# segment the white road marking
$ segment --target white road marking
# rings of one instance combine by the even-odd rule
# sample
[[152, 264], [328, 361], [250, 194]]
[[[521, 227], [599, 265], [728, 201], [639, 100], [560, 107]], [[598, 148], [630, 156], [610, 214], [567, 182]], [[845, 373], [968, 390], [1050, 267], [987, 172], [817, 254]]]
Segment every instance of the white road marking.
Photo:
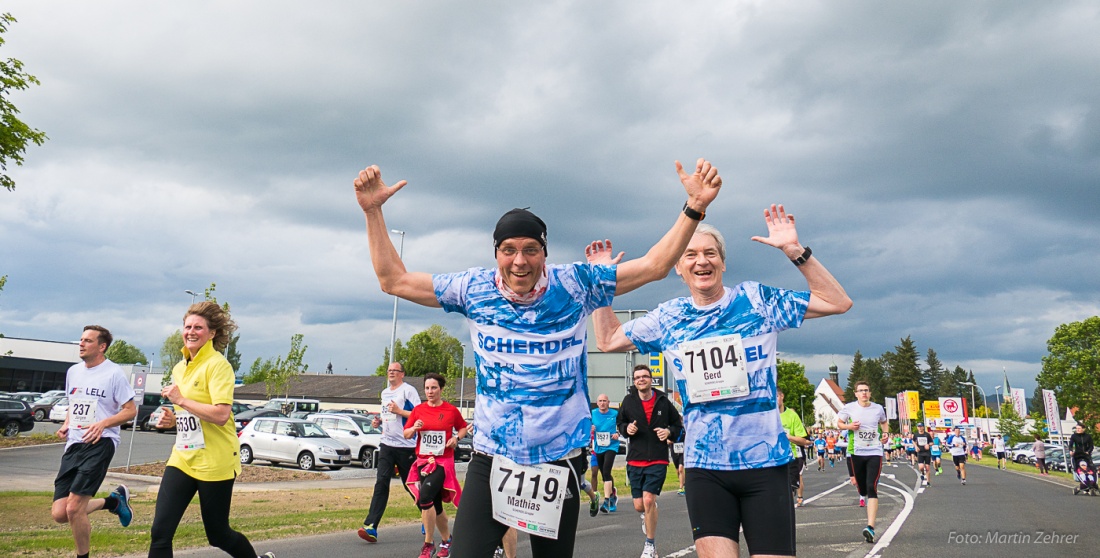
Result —
[[887, 484], [881, 485], [901, 493], [905, 500], [905, 504], [903, 509], [897, 516], [888, 529], [879, 537], [878, 541], [865, 558], [877, 558], [879, 552], [889, 546], [890, 542], [900, 529], [914, 507], [914, 499], [908, 490], [903, 489]]

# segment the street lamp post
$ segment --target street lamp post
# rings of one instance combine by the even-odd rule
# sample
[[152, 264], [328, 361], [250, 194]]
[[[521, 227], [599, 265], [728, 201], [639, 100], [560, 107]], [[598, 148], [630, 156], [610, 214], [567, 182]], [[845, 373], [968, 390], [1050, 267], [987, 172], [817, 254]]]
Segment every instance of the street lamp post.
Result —
[[999, 385], [995, 387], [995, 391], [997, 395], [998, 401], [998, 415], [999, 423], [1002, 419], [1002, 411], [1001, 409], [1003, 405], [1003, 401], [1001, 397], [1001, 389], [1004, 387]]
[[189, 290], [184, 290], [185, 294], [187, 294], [191, 295], [192, 299], [192, 306], [195, 302], [195, 298], [197, 297], [197, 293], [195, 291]]
[[974, 401], [974, 390], [975, 386], [983, 395], [983, 401], [987, 401], [987, 396], [982, 387], [973, 382], [957, 382], [961, 385], [970, 386], [972, 390], [972, 406], [974, 406], [974, 411], [976, 415], [976, 405]]
[[[391, 363], [396, 360], [394, 353], [395, 349], [396, 333], [397, 319], [398, 297], [394, 295], [393, 313], [389, 362]], [[401, 259], [403, 255], [403, 240], [405, 235], [405, 231], [393, 229], [389, 232], [399, 235], [399, 259]]]
[[804, 406], [804, 399], [806, 396], [805, 394], [801, 394], [800, 397], [800, 413], [801, 417], [800, 417], [803, 422], [804, 425], [805, 423]]

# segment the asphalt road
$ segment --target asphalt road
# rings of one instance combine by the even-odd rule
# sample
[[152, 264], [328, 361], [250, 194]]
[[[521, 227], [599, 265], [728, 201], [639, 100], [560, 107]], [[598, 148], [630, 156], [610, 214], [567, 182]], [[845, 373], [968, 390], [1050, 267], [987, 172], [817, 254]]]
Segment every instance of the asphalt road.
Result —
[[[844, 558], [901, 557], [925, 556], [978, 558], [1011, 555], [1065, 557], [1090, 557], [1100, 555], [1100, 536], [1096, 534], [1095, 520], [1100, 510], [1100, 497], [1072, 496], [1070, 485], [1030, 475], [974, 466], [968, 471], [968, 484], [962, 487], [949, 466], [941, 476], [933, 477], [933, 487], [920, 489], [916, 472], [906, 464], [885, 467], [880, 484], [880, 507], [877, 524], [878, 544], [865, 543], [859, 534], [866, 522], [865, 510], [858, 506], [858, 496], [840, 465], [820, 473], [813, 467], [804, 474], [806, 505], [796, 511], [798, 555], [803, 557]], [[422, 542], [418, 525], [381, 525], [379, 543], [367, 544], [354, 534], [357, 524], [340, 533], [276, 541], [256, 541], [258, 552], [274, 551], [280, 558], [324, 556], [413, 556]], [[644, 543], [639, 515], [630, 510], [630, 502], [621, 499], [618, 513], [591, 517], [582, 509], [575, 556], [609, 558], [638, 556]], [[657, 538], [659, 554], [664, 558], [695, 557], [684, 500], [674, 492], [661, 495], [659, 502], [661, 515]], [[178, 556], [209, 558], [224, 556], [214, 548], [176, 552]], [[530, 547], [525, 535], [520, 535], [519, 556], [530, 556]], [[742, 540], [741, 556], [748, 556], [748, 549]]]
[[[806, 505], [796, 511], [798, 555], [806, 557], [849, 558], [930, 556], [975, 558], [1011, 555], [1066, 557], [1100, 556], [1100, 539], [1095, 524], [1100, 511], [1100, 497], [1072, 496], [1072, 485], [1047, 478], [971, 465], [966, 486], [961, 486], [947, 462], [943, 475], [933, 477], [933, 487], [920, 489], [916, 472], [906, 464], [885, 467], [879, 488], [881, 502], [876, 526], [880, 539], [875, 545], [863, 542], [860, 532], [866, 522], [865, 510], [858, 507], [856, 489], [849, 485], [842, 465], [819, 472], [812, 466], [804, 475]], [[395, 525], [383, 522], [378, 543], [368, 545], [354, 534], [357, 524], [340, 533], [274, 541], [254, 541], [258, 552], [274, 551], [280, 558], [326, 556], [414, 556], [422, 540], [418, 524]], [[630, 510], [630, 501], [622, 498], [618, 513], [589, 518], [586, 506], [582, 509], [575, 556], [632, 557], [640, 554], [643, 541], [638, 514]], [[659, 500], [661, 516], [657, 539], [659, 554], [667, 558], [694, 556], [684, 499], [673, 492], [663, 494]], [[0, 451], [0, 478], [53, 475], [61, 456], [61, 444]], [[169, 456], [173, 435], [137, 432], [132, 463], [162, 460]], [[329, 474], [335, 477], [373, 477], [373, 470], [351, 467]], [[225, 555], [213, 548], [177, 552], [177, 556], [218, 557]], [[125, 432], [113, 465], [124, 465], [131, 433]], [[520, 535], [519, 556], [530, 556], [530, 547], [525, 535]], [[45, 432], [58, 425], [38, 425]], [[742, 540], [742, 557], [749, 554]]]

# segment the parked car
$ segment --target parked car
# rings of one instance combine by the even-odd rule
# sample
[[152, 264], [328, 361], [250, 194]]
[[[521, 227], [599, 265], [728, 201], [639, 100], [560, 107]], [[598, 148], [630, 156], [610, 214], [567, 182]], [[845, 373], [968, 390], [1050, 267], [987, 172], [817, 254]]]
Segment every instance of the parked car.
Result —
[[42, 398], [50, 397], [65, 396], [65, 390], [50, 390], [43, 393]]
[[21, 432], [31, 431], [34, 427], [34, 420], [30, 405], [26, 402], [15, 399], [0, 399], [0, 431], [4, 437], [12, 437], [16, 436]]
[[280, 410], [260, 407], [241, 412], [240, 414], [235, 414], [234, 418], [235, 422], [235, 426], [238, 433], [254, 419], [261, 417], [286, 417]]
[[458, 440], [455, 448], [454, 457], [456, 461], [462, 461], [469, 462], [472, 457], [473, 447], [472, 443], [473, 433], [468, 431], [466, 435]]
[[253, 405], [241, 403], [236, 401], [233, 401], [231, 408], [232, 413], [235, 415], [254, 408]]
[[[169, 401], [161, 396], [159, 390], [151, 390], [144, 393], [140, 402], [137, 406], [136, 424], [143, 430], [151, 430], [152, 428], [149, 421], [150, 415]], [[122, 428], [129, 428], [132, 423], [125, 423]]]
[[48, 415], [49, 420], [55, 423], [60, 423], [65, 421], [67, 417], [69, 402], [67, 397], [63, 397], [62, 399], [55, 402]]
[[55, 403], [63, 399], [65, 399], [64, 396], [52, 396], [50, 397], [44, 397], [34, 402], [31, 406], [33, 416], [36, 421], [46, 421], [51, 410]]
[[317, 413], [308, 415], [307, 420], [319, 425], [331, 436], [349, 446], [354, 459], [360, 461], [364, 468], [374, 468], [376, 464], [377, 451], [380, 447], [381, 437], [381, 430], [372, 426], [371, 420], [361, 415], [353, 414]]
[[155, 430], [161, 433], [167, 432], [169, 430], [175, 430], [175, 425], [173, 420], [170, 425], [164, 428], [156, 426], [159, 424], [164, 413], [173, 409], [173, 405], [170, 403], [161, 405], [149, 415], [143, 427], [146, 430]]
[[38, 392], [30, 392], [24, 391], [22, 392], [18, 392], [10, 393], [7, 397], [14, 399], [23, 401], [30, 405], [42, 397], [43, 394]]
[[273, 398], [263, 405], [263, 408], [278, 410], [285, 416], [292, 416], [292, 414], [297, 412], [316, 413], [320, 411], [320, 402], [315, 399], [287, 398]]
[[249, 422], [239, 434], [241, 443], [239, 455], [242, 464], [247, 464], [255, 460], [265, 460], [274, 463], [285, 462], [296, 463], [301, 470], [312, 470], [319, 466], [327, 467], [332, 470], [338, 470], [351, 463], [351, 450], [349, 446], [333, 438], [317, 424], [305, 420], [279, 417], [260, 417]]

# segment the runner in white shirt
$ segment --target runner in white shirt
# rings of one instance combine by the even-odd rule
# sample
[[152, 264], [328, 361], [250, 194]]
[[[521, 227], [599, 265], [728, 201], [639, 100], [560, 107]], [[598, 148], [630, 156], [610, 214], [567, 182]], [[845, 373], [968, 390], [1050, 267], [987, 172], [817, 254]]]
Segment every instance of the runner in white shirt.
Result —
[[388, 387], [380, 393], [381, 409], [380, 416], [373, 421], [373, 427], [382, 427], [382, 435], [376, 465], [377, 474], [371, 504], [363, 526], [358, 529], [357, 533], [359, 537], [371, 543], [377, 542], [377, 529], [388, 503], [390, 486], [395, 464], [403, 487], [408, 492], [406, 482], [411, 468], [416, 459], [417, 436], [406, 440], [404, 433], [406, 422], [413, 408], [420, 404], [421, 400], [415, 388], [403, 381], [405, 374], [402, 363], [394, 361], [389, 364], [387, 370]]
[[846, 404], [838, 414], [838, 427], [852, 432], [851, 444], [853, 448], [851, 459], [854, 474], [861, 497], [866, 497], [867, 524], [862, 533], [867, 542], [874, 543], [876, 537], [874, 529], [878, 503], [877, 486], [882, 466], [884, 440], [888, 439], [889, 425], [884, 408], [880, 405], [872, 402], [869, 384], [860, 380], [855, 387], [857, 401]]
[[56, 523], [69, 523], [78, 556], [87, 556], [90, 551], [91, 524], [88, 517], [89, 513], [103, 509], [118, 516], [123, 527], [129, 526], [132, 518], [128, 489], [122, 484], [105, 498], [93, 499], [102, 484], [120, 440], [120, 425], [132, 420], [136, 414], [135, 393], [121, 368], [106, 358], [105, 352], [113, 341], [110, 332], [100, 325], [85, 326], [79, 344], [79, 355], [82, 361], [72, 366], [66, 375], [66, 390], [69, 400], [68, 415], [56, 435], [67, 440], [57, 477], [51, 514]]
[[993, 445], [995, 454], [998, 461], [998, 469], [1007, 470], [1006, 457], [1006, 450], [1004, 441], [1001, 435], [996, 435], [993, 440]]
[[965, 436], [963, 436], [961, 427], [956, 427], [954, 433], [948, 436], [946, 442], [949, 448], [957, 474], [957, 478], [960, 480], [962, 485], [966, 485], [966, 477], [965, 466], [967, 459], [967, 442]]

